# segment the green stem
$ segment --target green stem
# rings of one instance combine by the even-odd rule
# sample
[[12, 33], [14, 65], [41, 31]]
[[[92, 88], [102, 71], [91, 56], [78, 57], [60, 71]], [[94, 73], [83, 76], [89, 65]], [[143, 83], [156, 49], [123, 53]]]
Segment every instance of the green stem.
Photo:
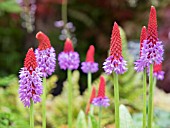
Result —
[[91, 91], [91, 83], [92, 79], [92, 75], [89, 71], [88, 76], [88, 94], [89, 92], [88, 96], [90, 97]]
[[119, 128], [119, 89], [118, 80], [118, 76], [115, 72], [114, 74], [114, 92], [115, 106], [115, 120], [116, 128]]
[[71, 74], [71, 70], [67, 70], [68, 84], [68, 124], [69, 128], [72, 128], [72, 87]]
[[32, 99], [30, 99], [30, 128], [34, 128], [34, 104]]
[[146, 97], [147, 93], [146, 90], [147, 92], [147, 87], [146, 74], [146, 67], [143, 72], [143, 128], [146, 128]]
[[67, 0], [63, 0], [62, 3], [62, 19], [64, 22], [65, 25], [67, 22]]
[[153, 93], [154, 89], [153, 80], [153, 65], [154, 64], [150, 65], [150, 69], [149, 82], [149, 99], [148, 114], [148, 128], [152, 128], [153, 116]]
[[43, 128], [46, 128], [46, 79], [44, 76], [43, 81], [43, 90], [42, 103], [42, 124]]
[[94, 107], [93, 105], [90, 105], [90, 111], [88, 115], [88, 128], [92, 128], [92, 126], [91, 117], [89, 116], [93, 115]]
[[102, 114], [102, 106], [100, 106], [99, 109], [99, 117], [98, 128], [100, 128], [101, 124]]

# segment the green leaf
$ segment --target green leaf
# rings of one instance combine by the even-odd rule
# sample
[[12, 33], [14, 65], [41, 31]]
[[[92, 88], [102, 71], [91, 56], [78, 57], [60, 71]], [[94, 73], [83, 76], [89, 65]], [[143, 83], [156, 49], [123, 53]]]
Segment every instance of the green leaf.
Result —
[[131, 116], [128, 110], [124, 105], [120, 105], [119, 109], [120, 111], [120, 128], [134, 128], [133, 121]]
[[76, 128], [87, 128], [87, 126], [84, 112], [81, 110], [80, 111], [78, 115], [77, 121]]
[[98, 123], [94, 116], [95, 115], [89, 115], [90, 117], [91, 122], [90, 120], [91, 124], [92, 122], [92, 128], [98, 128]]
[[3, 11], [11, 13], [17, 13], [21, 12], [22, 9], [21, 8], [16, 2], [15, 0], [5, 0], [7, 1], [0, 2], [0, 11]]

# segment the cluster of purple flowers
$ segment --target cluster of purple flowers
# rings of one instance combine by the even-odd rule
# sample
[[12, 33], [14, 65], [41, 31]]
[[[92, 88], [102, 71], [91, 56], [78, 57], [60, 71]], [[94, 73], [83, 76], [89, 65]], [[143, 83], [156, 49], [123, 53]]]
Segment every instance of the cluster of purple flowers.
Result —
[[20, 78], [19, 83], [20, 84], [19, 91], [20, 98], [23, 103], [25, 107], [30, 107], [30, 101], [31, 99], [36, 103], [41, 101], [40, 97], [42, 93], [43, 86], [42, 85], [42, 77], [46, 77], [54, 72], [56, 64], [56, 56], [54, 48], [51, 45], [49, 39], [44, 33], [41, 32], [37, 33], [36, 37], [39, 41], [39, 47], [35, 50], [35, 54], [32, 48], [30, 49], [29, 49], [24, 62], [24, 66], [25, 67], [21, 68], [19, 78]]

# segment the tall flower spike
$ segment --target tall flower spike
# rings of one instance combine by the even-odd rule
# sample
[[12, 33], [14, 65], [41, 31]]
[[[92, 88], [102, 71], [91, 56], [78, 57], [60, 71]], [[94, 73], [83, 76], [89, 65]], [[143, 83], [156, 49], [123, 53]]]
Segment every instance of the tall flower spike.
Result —
[[113, 27], [111, 39], [110, 44], [110, 55], [105, 61], [103, 64], [103, 67], [106, 74], [111, 74], [113, 71], [118, 74], [122, 74], [127, 70], [126, 65], [127, 65], [125, 60], [124, 59], [122, 55], [122, 44], [121, 40], [119, 27], [117, 23], [115, 22]]
[[164, 73], [166, 72], [162, 71], [162, 64], [154, 64], [154, 77], [155, 77], [159, 80], [163, 80], [164, 78]]
[[86, 113], [87, 115], [90, 110], [90, 103], [91, 105], [93, 100], [96, 96], [96, 90], [95, 86], [92, 86], [92, 88], [91, 95], [86, 107]]
[[36, 35], [37, 40], [39, 41], [39, 45], [38, 47], [35, 51], [36, 56], [38, 64], [38, 68], [39, 66], [41, 73], [42, 71], [42, 77], [46, 77], [50, 75], [55, 71], [56, 61], [56, 56], [54, 48], [51, 46], [49, 38], [42, 32], [38, 32]]
[[100, 79], [100, 81], [98, 93], [97, 97], [93, 99], [92, 104], [96, 106], [101, 106], [106, 107], [110, 105], [109, 103], [110, 101], [105, 95], [105, 84], [106, 86], [105, 80], [103, 76], [101, 76]]
[[84, 73], [90, 73], [88, 72], [93, 73], [94, 73], [98, 71], [98, 63], [94, 62], [94, 57], [95, 49], [93, 45], [91, 45], [88, 50], [86, 56], [86, 61], [84, 62], [82, 62], [82, 67], [81, 68]]
[[22, 68], [21, 69], [19, 73], [19, 85], [20, 83], [19, 90], [19, 96], [25, 107], [30, 107], [30, 99], [31, 99], [36, 103], [41, 101], [40, 96], [42, 93], [42, 89], [43, 89], [42, 85], [42, 81], [40, 77], [41, 74], [39, 68], [37, 66], [36, 58], [34, 52], [32, 48], [30, 48], [27, 53], [26, 56], [24, 63], [24, 67]]
[[145, 66], [144, 62], [140, 59], [142, 54], [142, 50], [144, 42], [146, 42], [147, 38], [147, 30], [145, 26], [143, 26], [141, 31], [140, 38], [140, 58], [134, 63], [135, 65], [135, 69], [137, 72], [144, 71], [142, 70], [146, 67]]
[[139, 71], [143, 71], [145, 67], [149, 67], [150, 64], [158, 64], [162, 63], [163, 59], [163, 54], [164, 52], [162, 43], [158, 38], [157, 25], [156, 10], [154, 6], [151, 6], [150, 17], [149, 16], [148, 28], [148, 32], [147, 39], [143, 41], [143, 46], [142, 48], [141, 55], [140, 59], [135, 62], [135, 68], [139, 73]]
[[78, 68], [79, 66], [80, 61], [79, 56], [79, 54], [78, 53], [74, 51], [73, 47], [72, 42], [68, 37], [65, 42], [64, 49], [64, 51], [59, 54], [58, 57], [59, 64], [60, 68], [66, 70], [66, 69], [73, 70]]

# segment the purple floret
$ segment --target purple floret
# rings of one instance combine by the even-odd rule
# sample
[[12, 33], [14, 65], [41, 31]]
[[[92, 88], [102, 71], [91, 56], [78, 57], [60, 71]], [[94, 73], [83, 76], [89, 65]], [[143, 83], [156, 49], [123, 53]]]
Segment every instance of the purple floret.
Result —
[[165, 72], [163, 71], [157, 71], [159, 72], [154, 72], [154, 78], [155, 76], [157, 80], [163, 80], [164, 78], [164, 76]]
[[42, 77], [46, 77], [50, 75], [55, 71], [56, 61], [56, 56], [55, 51], [53, 47], [49, 48], [48, 48], [44, 50], [39, 50], [39, 49], [38, 47], [35, 51], [35, 54], [37, 59], [38, 67], [39, 67], [42, 74]]
[[98, 71], [98, 63], [94, 62], [82, 62], [82, 67], [81, 68], [84, 73], [94, 73]]
[[66, 69], [73, 70], [77, 69], [79, 66], [80, 61], [79, 56], [80, 55], [76, 52], [62, 52], [58, 55], [58, 59], [60, 68], [66, 70]]
[[107, 107], [111, 104], [108, 103], [110, 102], [109, 97], [108, 99], [105, 95], [104, 99], [103, 97], [97, 97], [93, 99], [92, 103], [94, 106], [98, 106]]
[[163, 46], [161, 41], [156, 41], [156, 42], [154, 45], [152, 42], [148, 42], [148, 40], [144, 40], [142, 49], [140, 58], [134, 63], [135, 65], [135, 70], [138, 72], [143, 71], [145, 67], [149, 67], [150, 64], [158, 64], [162, 63], [163, 59], [163, 52], [164, 54]]
[[111, 56], [107, 58], [103, 64], [103, 66], [105, 73], [109, 75], [110, 74], [113, 72], [117, 73], [118, 74], [122, 74], [127, 71], [127, 67], [126, 69], [127, 64], [125, 60], [122, 58], [124, 57], [122, 57], [118, 59], [114, 59], [114, 58], [115, 57]]
[[42, 83], [42, 79], [41, 81], [40, 75], [41, 75], [38, 68], [35, 69], [35, 71], [32, 71], [32, 75], [27, 69], [28, 68], [21, 68], [19, 77], [20, 80], [19, 81], [20, 86], [19, 87], [19, 96], [25, 107], [30, 107], [30, 100], [32, 99], [34, 103], [40, 102], [41, 100], [40, 96], [41, 96], [43, 88]]

